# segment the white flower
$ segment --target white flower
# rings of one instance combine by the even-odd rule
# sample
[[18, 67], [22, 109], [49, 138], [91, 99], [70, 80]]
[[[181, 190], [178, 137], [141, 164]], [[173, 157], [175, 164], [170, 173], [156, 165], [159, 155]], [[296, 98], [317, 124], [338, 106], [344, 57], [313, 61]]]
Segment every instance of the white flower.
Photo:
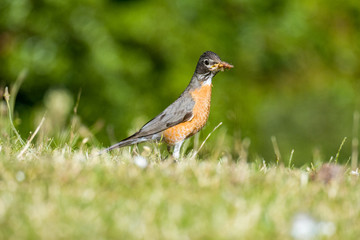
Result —
[[143, 168], [143, 169], [147, 167], [148, 165], [147, 159], [141, 156], [138, 156], [134, 157], [134, 162], [138, 167]]

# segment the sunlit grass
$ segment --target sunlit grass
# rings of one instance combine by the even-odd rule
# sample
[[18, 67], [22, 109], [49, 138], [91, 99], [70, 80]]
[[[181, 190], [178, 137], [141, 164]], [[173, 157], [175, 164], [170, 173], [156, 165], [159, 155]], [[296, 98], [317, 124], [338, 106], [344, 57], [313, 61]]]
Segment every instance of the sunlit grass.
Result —
[[54, 149], [45, 151], [34, 149], [26, 154], [22, 161], [16, 158], [17, 153], [8, 146], [1, 145], [0, 160], [0, 190], [0, 239], [194, 239], [290, 239], [294, 218], [299, 214], [306, 214], [312, 217], [314, 221], [331, 223], [335, 230], [329, 234], [332, 239], [355, 239], [360, 233], [358, 226], [360, 219], [360, 197], [357, 177], [346, 171], [340, 179], [334, 178], [328, 185], [319, 180], [309, 181], [310, 169], [290, 169], [280, 165], [267, 166], [266, 164], [227, 161], [226, 159], [199, 159], [184, 158], [176, 164], [169, 160], [160, 161], [157, 155], [152, 154], [144, 158], [148, 165], [138, 165], [128, 150], [97, 156], [97, 148], [90, 151], [73, 151], [69, 148]]

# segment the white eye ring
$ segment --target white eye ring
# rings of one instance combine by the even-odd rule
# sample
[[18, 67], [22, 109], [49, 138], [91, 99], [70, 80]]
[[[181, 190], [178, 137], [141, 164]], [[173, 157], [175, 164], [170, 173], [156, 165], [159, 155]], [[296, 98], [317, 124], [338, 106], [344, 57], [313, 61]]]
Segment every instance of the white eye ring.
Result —
[[208, 66], [209, 64], [209, 60], [207, 58], [205, 61], [204, 59], [204, 64]]

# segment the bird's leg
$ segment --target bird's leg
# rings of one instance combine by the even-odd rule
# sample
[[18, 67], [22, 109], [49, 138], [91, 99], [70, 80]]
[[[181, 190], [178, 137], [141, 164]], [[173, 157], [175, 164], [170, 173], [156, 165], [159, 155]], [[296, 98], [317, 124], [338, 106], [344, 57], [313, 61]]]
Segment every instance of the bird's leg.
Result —
[[182, 145], [184, 141], [183, 141], [176, 143], [174, 147], [172, 155], [176, 162], [177, 159], [179, 159], [180, 155], [180, 150]]

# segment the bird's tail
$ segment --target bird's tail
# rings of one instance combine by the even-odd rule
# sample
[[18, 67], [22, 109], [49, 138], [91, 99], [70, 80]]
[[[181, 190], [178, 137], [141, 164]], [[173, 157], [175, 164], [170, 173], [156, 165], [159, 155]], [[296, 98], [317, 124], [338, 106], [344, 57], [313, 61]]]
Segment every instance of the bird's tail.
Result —
[[135, 136], [135, 134], [131, 136], [109, 147], [101, 151], [100, 154], [110, 151], [114, 149], [123, 147], [132, 145], [134, 144], [144, 142], [153, 139], [152, 136], [138, 137]]

